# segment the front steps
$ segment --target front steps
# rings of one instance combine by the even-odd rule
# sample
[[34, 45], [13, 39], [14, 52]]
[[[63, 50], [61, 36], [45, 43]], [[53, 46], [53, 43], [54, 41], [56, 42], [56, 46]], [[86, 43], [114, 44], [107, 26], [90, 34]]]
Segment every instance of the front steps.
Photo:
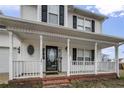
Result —
[[43, 83], [44, 86], [52, 85], [56, 85], [65, 84], [69, 84], [70, 82], [68, 78], [66, 77], [51, 77], [47, 78], [43, 78], [43, 81], [42, 79]]

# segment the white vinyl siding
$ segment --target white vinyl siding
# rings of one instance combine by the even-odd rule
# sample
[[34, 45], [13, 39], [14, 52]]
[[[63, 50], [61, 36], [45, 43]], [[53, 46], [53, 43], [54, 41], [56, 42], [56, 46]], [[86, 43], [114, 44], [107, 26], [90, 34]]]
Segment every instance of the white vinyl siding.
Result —
[[59, 21], [59, 6], [57, 5], [49, 5], [48, 8], [48, 21], [51, 25], [52, 24], [58, 25]]

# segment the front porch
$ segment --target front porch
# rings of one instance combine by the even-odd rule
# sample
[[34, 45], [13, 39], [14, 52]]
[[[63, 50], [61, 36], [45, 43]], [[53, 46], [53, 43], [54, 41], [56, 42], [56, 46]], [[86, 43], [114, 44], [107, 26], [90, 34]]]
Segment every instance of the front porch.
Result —
[[[109, 46], [114, 45], [112, 44], [104, 43], [94, 42], [86, 40], [77, 39], [73, 38], [66, 38], [58, 36], [52, 35], [42, 35], [29, 33], [15, 32], [9, 32], [10, 40], [11, 41], [10, 44], [10, 58], [12, 55], [12, 66], [11, 64], [12, 71], [10, 77], [12, 74], [11, 80], [14, 79], [31, 78], [35, 78], [40, 77], [38, 78], [57, 77], [70, 76], [90, 74], [93, 75], [111, 73], [118, 73], [115, 71], [117, 71], [116, 67], [117, 65], [116, 61], [109, 62], [111, 61], [106, 62], [102, 62], [101, 53], [101, 49], [106, 47]], [[53, 50], [55, 56], [53, 60], [52, 58], [50, 59], [54, 61], [53, 62], [53, 64], [49, 65], [50, 58], [48, 58], [50, 53], [50, 50]], [[28, 53], [31, 52], [28, 48], [30, 45], [33, 46], [34, 53], [32, 54]], [[12, 37], [16, 37], [19, 41], [18, 40], [19, 44], [17, 45], [13, 43], [17, 40]], [[76, 53], [74, 53], [75, 51], [76, 48]], [[53, 55], [49, 56], [52, 57], [53, 57]]]

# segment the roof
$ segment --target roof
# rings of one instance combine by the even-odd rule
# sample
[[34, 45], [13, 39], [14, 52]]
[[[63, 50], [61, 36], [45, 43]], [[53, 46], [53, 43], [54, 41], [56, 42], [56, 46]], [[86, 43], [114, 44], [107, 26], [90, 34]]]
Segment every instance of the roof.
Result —
[[87, 16], [85, 17], [89, 17], [103, 21], [108, 18], [107, 16], [95, 13], [92, 12], [85, 9], [81, 9], [76, 7], [72, 5], [70, 5], [68, 6], [69, 10], [70, 11], [76, 13], [80, 15]]
[[27, 20], [19, 18], [11, 17], [0, 15], [0, 24], [8, 26], [11, 26], [21, 28], [27, 29], [31, 30], [29, 29], [36, 31], [34, 30], [38, 31], [52, 33], [64, 35], [68, 36], [72, 36], [82, 38], [97, 40], [110, 42], [115, 43], [119, 43], [124, 42], [124, 38], [117, 37], [103, 34], [101, 34], [90, 32], [81, 31], [79, 30], [67, 27], [59, 26], [52, 25], [42, 22]]

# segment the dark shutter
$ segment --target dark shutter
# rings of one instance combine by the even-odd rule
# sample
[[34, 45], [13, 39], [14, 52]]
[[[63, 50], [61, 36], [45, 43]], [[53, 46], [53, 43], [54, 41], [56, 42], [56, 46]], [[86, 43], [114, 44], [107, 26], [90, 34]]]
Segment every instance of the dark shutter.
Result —
[[42, 20], [43, 22], [47, 22], [47, 5], [42, 5]]
[[73, 28], [75, 28], [76, 30], [77, 26], [77, 16], [73, 16]]
[[75, 48], [73, 48], [73, 60], [76, 61], [77, 57], [77, 49]]
[[94, 50], [91, 50], [91, 60], [94, 61], [94, 57], [95, 55]]
[[64, 25], [64, 5], [60, 5], [59, 8], [59, 25], [65, 26]]
[[92, 20], [92, 32], [95, 32], [95, 22], [96, 21]]

